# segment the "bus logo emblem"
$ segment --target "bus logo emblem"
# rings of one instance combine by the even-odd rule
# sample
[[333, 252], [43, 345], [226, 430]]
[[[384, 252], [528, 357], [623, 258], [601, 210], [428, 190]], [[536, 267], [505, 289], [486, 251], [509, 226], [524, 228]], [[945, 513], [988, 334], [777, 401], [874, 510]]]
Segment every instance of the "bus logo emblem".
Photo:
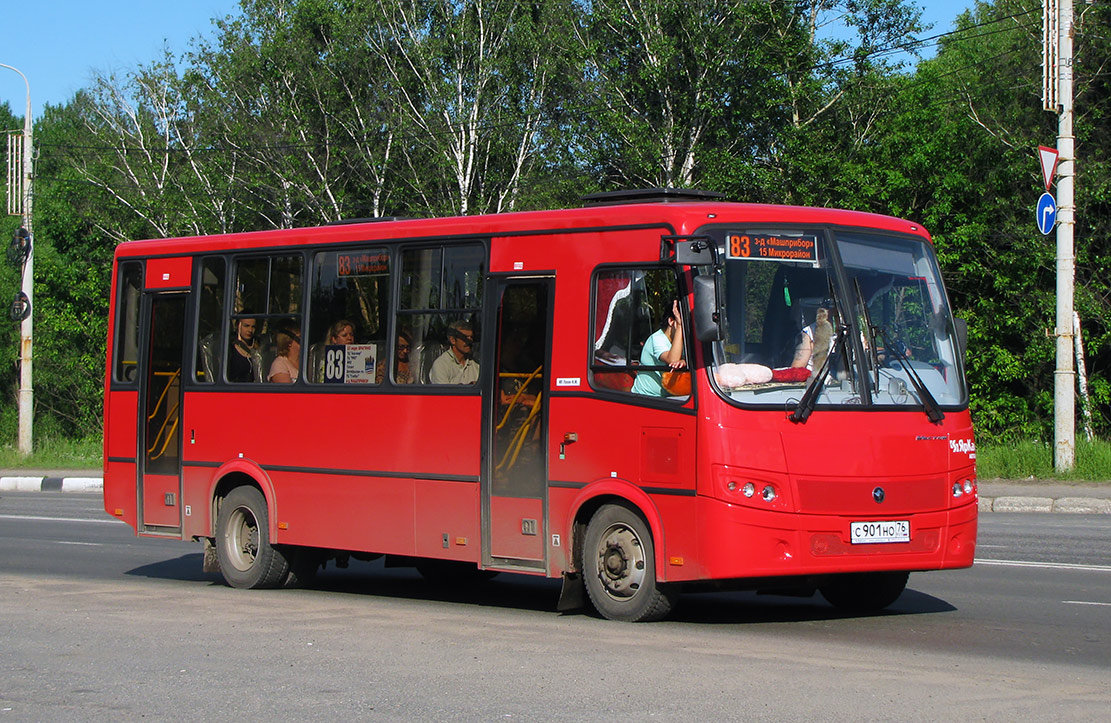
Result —
[[878, 504], [884, 503], [885, 495], [885, 490], [881, 487], [877, 487], [873, 490], [872, 494], [874, 501]]

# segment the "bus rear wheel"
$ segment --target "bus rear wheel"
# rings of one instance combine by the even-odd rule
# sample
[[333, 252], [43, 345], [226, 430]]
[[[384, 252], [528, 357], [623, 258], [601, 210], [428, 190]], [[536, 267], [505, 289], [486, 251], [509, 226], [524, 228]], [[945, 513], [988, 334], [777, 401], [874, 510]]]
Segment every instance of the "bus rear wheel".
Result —
[[595, 609], [604, 617], [611, 620], [630, 622], [644, 622], [662, 619], [670, 612], [677, 598], [677, 588], [657, 583], [655, 573], [655, 558], [653, 542], [649, 529], [639, 514], [624, 505], [610, 504], [600, 508], [590, 520], [585, 534], [583, 552], [583, 576], [587, 592]]
[[836, 575], [818, 589], [825, 600], [838, 609], [856, 612], [875, 612], [883, 609], [894, 603], [905, 589], [910, 574], [906, 572], [879, 572], [875, 573], [860, 573]]
[[268, 510], [262, 493], [255, 487], [241, 486], [232, 490], [223, 501], [220, 507], [217, 524], [217, 554], [222, 574], [231, 587], [253, 589], [278, 587], [284, 582], [289, 571], [289, 563], [285, 555], [270, 544]]

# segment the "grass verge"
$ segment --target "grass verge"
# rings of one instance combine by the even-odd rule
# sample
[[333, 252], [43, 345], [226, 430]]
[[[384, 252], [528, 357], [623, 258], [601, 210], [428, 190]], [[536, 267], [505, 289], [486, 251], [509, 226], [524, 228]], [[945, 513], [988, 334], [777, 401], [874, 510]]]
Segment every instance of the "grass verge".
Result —
[[977, 441], [976, 451], [977, 475], [980, 479], [1056, 479], [1074, 481], [1111, 481], [1111, 442], [1103, 440], [1077, 440], [1075, 454], [1075, 466], [1072, 471], [1059, 474], [1054, 470], [1053, 445], [1045, 442], [990, 443]]
[[77, 440], [50, 438], [35, 441], [33, 454], [24, 457], [13, 443], [0, 445], [0, 469], [11, 470], [29, 469], [84, 470], [98, 470], [102, 468], [102, 443], [99, 437]]

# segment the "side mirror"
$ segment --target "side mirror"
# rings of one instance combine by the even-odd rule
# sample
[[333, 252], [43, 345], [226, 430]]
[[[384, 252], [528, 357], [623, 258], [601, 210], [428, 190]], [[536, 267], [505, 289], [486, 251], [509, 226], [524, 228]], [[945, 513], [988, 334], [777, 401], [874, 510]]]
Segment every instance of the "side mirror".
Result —
[[693, 279], [694, 303], [693, 317], [694, 321], [696, 338], [702, 342], [721, 340], [721, 329], [719, 324], [718, 305], [718, 275], [698, 275]]
[[967, 355], [968, 331], [967, 321], [959, 317], [954, 317], [954, 330], [960, 354], [965, 359]]

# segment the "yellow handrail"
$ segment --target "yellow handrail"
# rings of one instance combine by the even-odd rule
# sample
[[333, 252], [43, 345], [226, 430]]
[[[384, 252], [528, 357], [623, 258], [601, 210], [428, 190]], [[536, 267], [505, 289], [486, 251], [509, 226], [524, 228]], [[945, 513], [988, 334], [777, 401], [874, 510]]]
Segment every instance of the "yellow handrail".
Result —
[[[149, 448], [146, 450], [149, 461], [156, 460], [165, 454], [170, 442], [173, 438], [180, 420], [179, 418], [180, 400], [178, 400], [165, 416], [163, 421]], [[160, 411], [163, 404], [166, 400], [170, 389], [183, 371], [179, 368], [174, 372], [153, 372], [152, 377], [168, 377], [164, 388], [155, 405], [153, 410], [147, 418], [148, 422], [154, 419]], [[161, 447], [156, 454], [151, 455], [158, 446], [161, 440]], [[166, 425], [170, 425], [168, 431]]]
[[[542, 391], [536, 396], [528, 415], [523, 421], [512, 437], [501, 459], [495, 467], [495, 471], [501, 471], [514, 466], [521, 450], [535, 420], [539, 414], [542, 403]], [[512, 411], [530, 383], [542, 373], [542, 365], [531, 373], [500, 373], [498, 378], [524, 378], [517, 391], [509, 403], [501, 421], [496, 427], [496, 431], [500, 431], [506, 424]]]
[[147, 451], [149, 456], [154, 449], [158, 444], [158, 441], [167, 425], [172, 420], [172, 424], [168, 432], [166, 432], [164, 441], [161, 448], [157, 454], [149, 457], [150, 462], [159, 458], [166, 452], [170, 442], [173, 438], [180, 420], [178, 414], [178, 410], [181, 404], [177, 404], [169, 413], [158, 433], [155, 437], [154, 443]]
[[156, 372], [151, 376], [169, 376], [170, 378], [167, 382], [152, 412], [148, 417], [148, 421], [154, 418], [157, 414], [164, 400], [175, 380], [182, 373], [180, 368], [173, 373], [161, 372]]
[[541, 374], [543, 367], [541, 366], [531, 373], [511, 373], [505, 372], [499, 373], [499, 379], [504, 378], [523, 378], [526, 380], [521, 383], [516, 393], [513, 397], [508, 405], [501, 421], [496, 427], [496, 430], [500, 431], [506, 423], [515, 405], [524, 392], [527, 387], [535, 378]]

